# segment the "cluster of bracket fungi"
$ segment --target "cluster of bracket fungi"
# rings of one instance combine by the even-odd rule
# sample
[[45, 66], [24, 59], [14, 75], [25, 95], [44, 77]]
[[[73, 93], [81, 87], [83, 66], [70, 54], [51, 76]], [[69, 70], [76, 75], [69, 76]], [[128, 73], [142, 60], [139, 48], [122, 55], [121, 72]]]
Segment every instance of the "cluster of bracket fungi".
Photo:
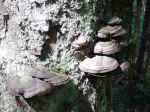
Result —
[[[95, 43], [93, 52], [94, 56], [95, 57], [89, 58], [87, 58], [82, 61], [79, 65], [79, 69], [84, 72], [92, 74], [99, 74], [95, 76], [100, 76], [105, 73], [109, 73], [115, 70], [120, 67], [123, 72], [127, 71], [130, 65], [128, 61], [125, 61], [120, 64], [119, 64], [118, 60], [114, 58], [114, 54], [119, 53], [120, 51], [120, 44], [119, 42], [120, 38], [126, 34], [126, 30], [120, 24], [122, 21], [123, 20], [118, 17], [113, 17], [108, 21], [106, 23], [107, 25], [101, 28], [97, 33], [97, 40], [99, 40]], [[75, 40], [72, 44], [73, 48], [76, 50], [80, 49], [82, 47], [87, 45], [86, 42], [86, 41]]]
[[19, 69], [15, 74], [17, 75], [10, 75], [8, 79], [8, 86], [10, 91], [12, 95], [18, 96], [22, 93], [25, 98], [30, 98], [37, 95], [37, 96], [43, 94], [50, 93], [53, 88], [60, 85], [63, 85], [69, 82], [70, 81], [69, 77], [65, 74], [61, 74], [52, 72], [53, 71], [48, 71], [44, 66], [40, 65], [37, 64], [35, 67], [27, 66], [23, 66], [23, 70]]
[[[113, 75], [114, 76], [119, 75], [118, 70], [125, 74], [128, 73], [128, 72], [130, 65], [128, 61], [124, 61], [126, 59], [122, 59], [123, 61], [120, 61], [118, 57], [117, 59], [118, 54], [122, 54], [120, 52], [121, 46], [120, 41], [122, 37], [122, 36], [126, 34], [126, 30], [119, 24], [123, 21], [118, 17], [113, 17], [108, 21], [106, 23], [107, 25], [101, 28], [97, 33], [97, 39], [95, 43], [94, 44], [94, 50], [92, 50], [93, 57], [87, 57], [82, 61], [81, 61], [79, 65], [79, 69], [84, 72], [89, 74], [90, 75], [95, 76], [101, 79], [101, 78], [103, 79], [104, 78], [105, 98], [107, 103], [105, 104], [107, 105], [106, 108], [107, 112], [110, 112], [112, 109], [112, 96], [111, 92], [112, 86], [112, 80], [111, 76]], [[85, 47], [83, 48], [88, 47], [86, 43], [88, 42], [81, 40], [79, 39], [77, 40], [76, 40], [72, 43], [72, 47], [76, 50], [80, 50], [80, 48]]]

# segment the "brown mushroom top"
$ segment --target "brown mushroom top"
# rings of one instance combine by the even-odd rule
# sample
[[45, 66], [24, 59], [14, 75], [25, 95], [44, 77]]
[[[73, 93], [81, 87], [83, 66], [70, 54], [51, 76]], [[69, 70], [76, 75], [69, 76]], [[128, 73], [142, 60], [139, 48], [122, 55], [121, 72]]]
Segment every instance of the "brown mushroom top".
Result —
[[78, 39], [74, 41], [73, 41], [71, 45], [74, 50], [79, 50], [79, 49], [84, 47], [88, 45], [88, 42], [86, 40], [82, 39]]
[[110, 55], [116, 53], [120, 51], [120, 47], [118, 43], [119, 42], [117, 42], [114, 40], [105, 42], [100, 41], [96, 43], [94, 49], [94, 53], [99, 54], [103, 54]]
[[116, 17], [112, 17], [107, 23], [109, 25], [117, 25], [121, 23], [122, 21], [122, 19], [118, 17], [114, 16]]
[[100, 73], [105, 73], [110, 72], [116, 69], [117, 69], [117, 68], [119, 65], [116, 59], [110, 57], [104, 56], [96, 56], [92, 58], [87, 58], [80, 63], [79, 66], [80, 70], [84, 72], [92, 73], [96, 74], [98, 73], [102, 74]]
[[110, 35], [112, 37], [122, 36], [122, 35], [126, 34], [126, 30], [122, 28], [122, 26], [121, 25], [111, 26], [108, 25], [108, 26], [101, 28], [98, 32], [97, 36], [100, 38], [106, 38]]

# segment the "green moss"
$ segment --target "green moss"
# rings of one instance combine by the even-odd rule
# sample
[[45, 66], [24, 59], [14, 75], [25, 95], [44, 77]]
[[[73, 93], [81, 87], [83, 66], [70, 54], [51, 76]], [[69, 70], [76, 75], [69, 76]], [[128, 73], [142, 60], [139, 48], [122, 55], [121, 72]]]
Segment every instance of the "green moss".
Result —
[[51, 69], [52, 72], [60, 73], [64, 73], [65, 71], [65, 70], [59, 67], [59, 68], [52, 66]]
[[61, 71], [61, 69], [59, 68], [52, 67], [51, 70], [53, 72], [60, 73]]

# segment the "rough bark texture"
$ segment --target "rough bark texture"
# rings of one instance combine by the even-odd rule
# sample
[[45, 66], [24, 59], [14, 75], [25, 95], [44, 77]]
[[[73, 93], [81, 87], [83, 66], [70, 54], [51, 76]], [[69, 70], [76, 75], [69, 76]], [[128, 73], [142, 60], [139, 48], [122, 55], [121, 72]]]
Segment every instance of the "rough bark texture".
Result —
[[82, 75], [78, 69], [79, 58], [79, 54], [74, 52], [71, 48], [71, 42], [79, 37], [85, 38], [88, 41], [94, 38], [97, 20], [101, 18], [104, 7], [106, 3], [102, 0], [82, 0], [84, 1], [76, 0], [4, 0], [3, 5], [8, 7], [10, 13], [6, 32], [6, 26], [4, 23], [4, 18], [3, 14], [0, 15], [1, 19], [0, 40], [1, 38], [0, 48], [1, 52], [0, 55], [0, 59], [2, 72], [0, 76], [0, 112], [20, 112], [23, 108], [17, 106], [13, 95], [12, 97], [7, 90], [7, 86], [6, 81], [8, 75], [16, 75], [9, 72], [17, 69], [21, 69], [20, 66], [22, 64], [32, 65], [38, 62], [48, 66], [52, 70], [56, 72], [67, 72], [73, 80], [72, 82], [64, 87], [61, 87], [49, 95], [38, 98], [34, 98], [27, 103], [23, 102], [27, 105], [24, 109], [25, 112], [36, 112], [34, 111], [43, 112], [73, 112], [94, 111], [95, 109], [94, 105], [95, 105], [96, 90], [93, 88], [87, 78], [81, 78], [85, 75], [82, 72]]
[[150, 9], [150, 2], [148, 1], [147, 0], [146, 7], [146, 8], [144, 20], [143, 30], [143, 34], [141, 38], [140, 45], [139, 54], [137, 62], [137, 73], [139, 76], [138, 75], [139, 80], [143, 80], [141, 81], [145, 80], [146, 73], [148, 68], [148, 64], [149, 58], [148, 58], [150, 55], [150, 42], [149, 38], [150, 34], [150, 24], [149, 19], [150, 19], [149, 15]]
[[[68, 73], [72, 79], [72, 82], [65, 86], [57, 89], [54, 92], [47, 96], [37, 97], [30, 100], [23, 100], [26, 105], [23, 112], [95, 112], [96, 107], [95, 104], [97, 93], [96, 95], [96, 90], [92, 84], [96, 80], [91, 81], [84, 75], [86, 74], [80, 72], [78, 68], [78, 64], [82, 58], [78, 52], [74, 52], [71, 48], [72, 41], [80, 37], [85, 39], [88, 41], [95, 39], [95, 34], [102, 24], [102, 18], [104, 9], [107, 3], [110, 3], [110, 0], [106, 1], [107, 0], [3, 0], [3, 5], [7, 7], [10, 11], [8, 23], [5, 26], [4, 21], [5, 23], [3, 14], [0, 15], [0, 62], [2, 74], [1, 72], [0, 77], [0, 112], [20, 112], [23, 108], [17, 106], [14, 97], [10, 95], [8, 91], [6, 82], [8, 75], [16, 75], [9, 71], [12, 71], [18, 69], [22, 69], [19, 65], [32, 65], [38, 62], [43, 64], [53, 71], [58, 72], [64, 72]], [[123, 14], [127, 15], [120, 15], [123, 17], [128, 15], [127, 11], [122, 9]], [[130, 5], [120, 2], [116, 2], [123, 5], [128, 6]], [[114, 11], [118, 9], [120, 8], [114, 8]], [[117, 4], [114, 1], [113, 4]]]

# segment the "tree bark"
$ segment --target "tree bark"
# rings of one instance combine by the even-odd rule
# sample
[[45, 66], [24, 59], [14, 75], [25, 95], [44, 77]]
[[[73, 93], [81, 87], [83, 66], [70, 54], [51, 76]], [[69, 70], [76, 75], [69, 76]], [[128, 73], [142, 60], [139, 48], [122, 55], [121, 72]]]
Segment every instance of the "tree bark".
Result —
[[[43, 64], [47, 66], [52, 70], [56, 72], [65, 72], [69, 73], [72, 79], [72, 83], [66, 86], [55, 91], [50, 95], [43, 97], [33, 99], [29, 101], [29, 106], [25, 99], [24, 101], [26, 105], [25, 112], [91, 112], [95, 112], [95, 102], [96, 90], [91, 85], [88, 78], [84, 78], [82, 74], [78, 68], [78, 64], [81, 58], [71, 49], [71, 43], [76, 39], [80, 37], [84, 37], [87, 41], [95, 39], [95, 35], [97, 31], [103, 24], [102, 20], [104, 9], [107, 7], [111, 7], [113, 11], [113, 16], [119, 16], [124, 20], [123, 24], [128, 27], [132, 21], [127, 17], [131, 17], [129, 11], [126, 7], [132, 8], [132, 2], [129, 0], [117, 0], [119, 1], [111, 0], [46, 0], [3, 0], [4, 4], [5, 5], [10, 8], [10, 17], [8, 23], [8, 30], [3, 24], [2, 15], [0, 15], [0, 65], [1, 69], [4, 74], [0, 76], [0, 112], [15, 112], [20, 110], [15, 103], [14, 97], [10, 95], [7, 89], [6, 78], [9, 75], [16, 75], [13, 73], [8, 73], [10, 69], [16, 69], [22, 65], [32, 65], [38, 62]], [[80, 95], [78, 91], [82, 91]], [[103, 97], [103, 93], [99, 93]], [[78, 96], [82, 96], [79, 99]], [[6, 33], [6, 36], [3, 35]]]
[[139, 80], [144, 80], [145, 78], [145, 77], [147, 70], [148, 62], [150, 54], [150, 38], [149, 40], [150, 34], [150, 20], [149, 22], [150, 18], [150, 1], [148, 0], [147, 0], [146, 7], [145, 15], [144, 19], [143, 32], [140, 44], [139, 54], [137, 62], [137, 68], [138, 80], [141, 81]]

